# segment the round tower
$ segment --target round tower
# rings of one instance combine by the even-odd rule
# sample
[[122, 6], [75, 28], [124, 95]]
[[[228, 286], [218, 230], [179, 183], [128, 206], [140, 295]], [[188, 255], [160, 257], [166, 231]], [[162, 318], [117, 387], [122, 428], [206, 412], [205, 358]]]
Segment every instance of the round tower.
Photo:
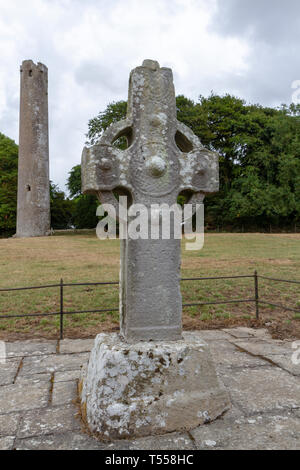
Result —
[[44, 236], [48, 234], [50, 229], [50, 203], [49, 180], [49, 151], [48, 128], [48, 70], [46, 66], [40, 63], [36, 64], [30, 59], [22, 62], [21, 71], [20, 118], [19, 143], [18, 180], [17, 230], [16, 237], [27, 237]]

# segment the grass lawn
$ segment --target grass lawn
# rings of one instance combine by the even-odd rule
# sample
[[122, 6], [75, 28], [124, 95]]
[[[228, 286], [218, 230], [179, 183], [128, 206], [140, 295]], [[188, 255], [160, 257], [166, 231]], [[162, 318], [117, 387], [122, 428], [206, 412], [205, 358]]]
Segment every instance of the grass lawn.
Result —
[[[119, 240], [98, 241], [94, 233], [90, 233], [64, 234], [50, 237], [29, 239], [0, 239], [0, 288], [19, 287], [58, 283], [62, 277], [65, 282], [97, 282], [118, 280], [119, 270]], [[300, 234], [255, 234], [206, 234], [204, 248], [200, 251], [186, 251], [182, 243], [182, 277], [203, 277], [253, 274], [255, 269], [262, 275], [300, 281]], [[183, 320], [185, 329], [225, 327], [236, 325], [261, 326], [266, 324], [275, 337], [300, 337], [300, 314], [265, 306], [260, 306], [261, 318], [259, 322], [255, 322], [255, 310], [254, 303], [207, 306], [184, 308]], [[254, 279], [230, 279], [219, 280], [182, 282], [183, 303], [189, 303], [241, 298], [254, 298]], [[0, 293], [0, 315], [6, 315], [33, 313], [46, 313], [59, 311], [59, 288]], [[118, 308], [118, 286], [101, 286], [93, 287], [66, 287], [64, 295], [64, 307], [66, 311]], [[51, 316], [42, 318], [0, 319], [0, 339], [9, 339], [40, 337], [57, 338], [60, 318]], [[65, 329], [65, 337], [89, 337], [101, 331], [111, 331], [118, 328], [118, 312], [109, 312], [100, 314], [83, 314], [66, 316], [64, 321]], [[260, 296], [266, 300], [291, 306], [300, 310], [300, 284], [275, 283], [260, 279], [259, 286]]]

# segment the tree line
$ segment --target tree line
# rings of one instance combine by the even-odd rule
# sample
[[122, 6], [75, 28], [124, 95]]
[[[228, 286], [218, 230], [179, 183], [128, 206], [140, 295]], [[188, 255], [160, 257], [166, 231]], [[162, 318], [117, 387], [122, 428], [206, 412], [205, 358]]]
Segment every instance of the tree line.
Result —
[[[95, 228], [98, 221], [96, 214], [98, 203], [95, 197], [91, 195], [82, 195], [81, 190], [81, 169], [79, 164], [70, 171], [67, 185], [69, 192], [68, 197], [57, 185], [50, 181], [50, 198], [51, 226], [53, 229], [84, 228]], [[0, 132], [0, 235], [13, 235], [16, 231], [17, 199], [18, 159], [18, 145], [12, 140]]]
[[[220, 157], [220, 192], [206, 198], [205, 208], [206, 214], [205, 218], [206, 228], [213, 230], [262, 230], [269, 231], [270, 225], [275, 230], [294, 230], [300, 226], [300, 105], [281, 106], [277, 108], [265, 107], [258, 104], [248, 104], [243, 100], [231, 95], [218, 96], [212, 93], [209, 97], [200, 96], [197, 103], [181, 95], [176, 98], [178, 119], [190, 127], [206, 147], [219, 153]], [[80, 164], [70, 170], [67, 185], [69, 192], [68, 196], [51, 182], [51, 223], [53, 228], [93, 228], [97, 225], [96, 208], [98, 203], [94, 195], [82, 195], [81, 187]], [[0, 231], [14, 231], [16, 222], [17, 173], [18, 146], [10, 139], [0, 133]], [[88, 122], [87, 144], [92, 145], [98, 142], [105, 129], [112, 123], [126, 117], [127, 101], [119, 101], [108, 105], [106, 109]], [[126, 148], [126, 141], [122, 137], [114, 144], [122, 148]]]

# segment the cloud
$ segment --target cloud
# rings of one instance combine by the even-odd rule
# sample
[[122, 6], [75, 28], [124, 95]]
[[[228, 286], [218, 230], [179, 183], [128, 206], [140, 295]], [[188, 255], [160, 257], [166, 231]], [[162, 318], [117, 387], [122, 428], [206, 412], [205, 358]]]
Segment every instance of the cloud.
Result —
[[[24, 58], [45, 63], [49, 70], [50, 166], [51, 178], [63, 189], [69, 171], [74, 165], [79, 163], [87, 129], [88, 120], [104, 110], [109, 102], [127, 98], [128, 78], [131, 69], [141, 64], [145, 58], [158, 60], [162, 66], [173, 68], [176, 91], [196, 100], [200, 94], [208, 95], [212, 89], [219, 94], [229, 92], [250, 100], [270, 104], [278, 104], [289, 99], [290, 85], [293, 80], [298, 79], [296, 48], [299, 34], [297, 27], [299, 8], [296, 1], [289, 0], [280, 8], [281, 1], [201, 0], [43, 0], [15, 0], [11, 2], [0, 0], [0, 130], [18, 141], [19, 73], [19, 66]], [[277, 7], [270, 12], [271, 4]]]
[[253, 41], [268, 44], [273, 46], [286, 46], [290, 47], [291, 43], [295, 42], [300, 35], [300, 4], [298, 0], [260, 0], [243, 1], [239, 0], [226, 0], [226, 2], [218, 0], [218, 9], [214, 19], [215, 29], [224, 34], [229, 35], [246, 36], [250, 37]]
[[237, 0], [219, 0], [210, 25], [211, 31], [226, 38], [234, 38], [248, 42], [247, 72], [243, 73], [232, 82], [244, 97], [253, 102], [259, 102], [266, 105], [274, 106], [291, 102], [292, 94], [291, 86], [293, 81], [300, 78], [299, 63], [300, 23], [300, 4], [298, 0], [252, 0], [248, 2]]

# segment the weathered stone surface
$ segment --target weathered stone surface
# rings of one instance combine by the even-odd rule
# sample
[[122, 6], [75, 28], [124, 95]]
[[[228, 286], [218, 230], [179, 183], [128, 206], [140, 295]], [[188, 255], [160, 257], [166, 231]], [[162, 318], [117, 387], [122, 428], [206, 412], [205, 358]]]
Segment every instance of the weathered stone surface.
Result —
[[196, 449], [195, 445], [192, 441], [188, 434], [171, 433], [169, 434], [160, 436], [150, 437], [129, 441], [129, 450], [194, 450]]
[[[209, 345], [210, 349], [214, 354], [215, 355], [219, 355], [225, 353], [236, 353], [239, 351], [237, 347], [233, 344], [230, 342], [226, 340], [220, 340], [218, 341], [213, 341], [209, 342]], [[202, 337], [201, 332], [199, 332], [200, 337]]]
[[[230, 354], [235, 362], [236, 347], [226, 340], [212, 340], [209, 345], [213, 358], [217, 358], [216, 354], [225, 355], [223, 365], [219, 365], [220, 378], [225, 380], [228, 391], [232, 394], [234, 403], [232, 408], [216, 421], [207, 424], [198, 428], [193, 432], [198, 449], [290, 449], [299, 448], [299, 429], [300, 407], [291, 411], [289, 407], [299, 402], [299, 377], [294, 377], [279, 368], [271, 366], [252, 366], [246, 361], [244, 369], [239, 366], [230, 367]], [[16, 412], [10, 411], [0, 415], [0, 449], [22, 448], [27, 449], [90, 449], [126, 450], [133, 449], [166, 449], [172, 444], [168, 438], [180, 439], [173, 445], [188, 449], [190, 444], [185, 441], [186, 434], [171, 434], [151, 436], [146, 438], [139, 438], [113, 441], [109, 443], [98, 442], [79, 430], [80, 422], [75, 416], [78, 411], [77, 405], [72, 403], [54, 407], [47, 401], [46, 407]], [[51, 373], [17, 377], [16, 385], [1, 387], [7, 390], [0, 398], [0, 404], [5, 403], [5, 409], [15, 410], [9, 403], [15, 400], [14, 393], [20, 394], [20, 388], [15, 386], [21, 381], [23, 394], [36, 403], [36, 391], [31, 389], [31, 382], [43, 377], [50, 389]], [[55, 372], [54, 381], [58, 378], [75, 380], [80, 373], [80, 369]], [[276, 360], [289, 359], [289, 355], [275, 354]], [[278, 346], [278, 341], [267, 340], [267, 344], [274, 344], [276, 352]], [[239, 353], [240, 359], [250, 357], [247, 353]], [[26, 437], [15, 439], [19, 430]], [[250, 337], [243, 342], [250, 343], [256, 340]], [[202, 338], [202, 332], [198, 333], [199, 338]], [[278, 403], [283, 408], [276, 408]], [[253, 357], [255, 361], [261, 358]], [[257, 400], [259, 406], [254, 406]], [[12, 358], [8, 362], [15, 362]], [[47, 392], [48, 399], [51, 394]], [[181, 441], [181, 436], [185, 442]]]
[[236, 419], [229, 424], [228, 421], [218, 420], [218, 422], [212, 423], [208, 426], [200, 427], [192, 431], [196, 446], [200, 450], [206, 449], [239, 450], [270, 450], [299, 449], [300, 427], [300, 420], [290, 413], [286, 415], [263, 416], [242, 417]]
[[15, 438], [14, 436], [9, 436], [5, 437], [0, 437], [0, 451], [11, 450], [12, 450], [14, 446]]
[[69, 371], [62, 372], [56, 372], [54, 378], [54, 383], [65, 382], [77, 380], [80, 378], [82, 369], [78, 369]]
[[58, 355], [54, 355], [39, 357], [26, 357], [23, 362], [23, 366], [20, 372], [20, 376], [27, 376], [44, 373], [51, 373], [60, 371], [64, 371], [80, 369], [88, 361], [89, 353], [79, 353], [81, 354]]
[[16, 445], [16, 450], [101, 450], [105, 449], [105, 444], [100, 442], [93, 438], [87, 435], [80, 433], [68, 432], [64, 434], [55, 434], [48, 436], [31, 438], [25, 439], [21, 439], [17, 440]]
[[293, 375], [300, 376], [300, 364], [294, 364], [292, 360], [292, 355], [285, 354], [283, 355], [277, 354], [271, 355], [273, 354], [269, 354], [265, 356], [266, 358], [267, 359], [271, 361], [279, 367], [285, 370]]
[[196, 448], [191, 439], [187, 433], [169, 433], [165, 435], [152, 436], [131, 440], [121, 440], [115, 441], [111, 443], [105, 442], [105, 450], [174, 450], [195, 450]]
[[228, 333], [224, 331], [220, 330], [201, 330], [199, 333], [202, 338], [207, 342], [222, 340], [224, 341], [230, 339], [231, 337], [232, 336]]
[[246, 327], [238, 327], [234, 328], [228, 329], [223, 329], [223, 331], [236, 338], [256, 338], [267, 339], [271, 339], [271, 336], [266, 329], [257, 329]]
[[299, 419], [300, 417], [300, 409], [297, 409], [293, 411], [294, 415], [298, 417]]
[[0, 386], [12, 384], [16, 376], [18, 369], [20, 361], [6, 361], [4, 364], [0, 362]]
[[108, 450], [114, 450], [112, 451], [119, 450], [129, 450], [129, 447], [131, 442], [132, 441], [123, 439], [121, 440], [114, 441], [111, 443], [105, 442], [105, 449]]
[[[218, 155], [204, 148], [197, 136], [188, 128], [177, 120], [175, 94], [171, 69], [160, 67], [156, 61], [146, 60], [141, 67], [136, 68], [130, 73], [127, 117], [122, 121], [112, 124], [103, 134], [98, 144], [93, 147], [84, 149], [82, 156], [82, 189], [84, 193], [95, 193], [102, 203], [108, 203], [118, 206], [112, 191], [122, 194], [129, 194], [133, 203], [141, 204], [149, 210], [152, 204], [166, 204], [170, 207], [176, 204], [178, 196], [183, 190], [191, 195], [191, 202], [202, 204], [205, 194], [217, 191], [219, 186], [218, 163]], [[161, 233], [157, 239], [134, 239], [130, 237], [121, 241], [120, 300], [120, 319], [121, 333], [128, 342], [159, 340], [177, 340], [181, 338], [182, 328], [182, 300], [180, 290], [180, 240], [174, 236], [173, 230], [169, 240], [163, 239]], [[113, 146], [113, 142], [121, 136], [126, 136], [129, 147], [123, 151]]]
[[16, 435], [18, 427], [20, 420], [20, 413], [12, 413], [10, 414], [0, 415], [0, 436], [12, 436]]
[[20, 428], [17, 434], [18, 438], [24, 438], [36, 436], [41, 436], [51, 434], [65, 433], [68, 431], [78, 431], [81, 429], [80, 420], [76, 415], [77, 411], [75, 407], [71, 405], [66, 405], [62, 407], [54, 407], [26, 412], [23, 417]]
[[20, 124], [19, 149], [18, 180], [17, 229], [17, 237], [25, 237], [44, 236], [48, 234], [50, 229], [50, 203], [49, 180], [49, 153], [48, 130], [48, 71], [46, 66], [40, 63], [36, 65], [31, 60], [27, 60], [22, 63], [21, 70]]
[[[222, 374], [228, 372], [228, 369], [237, 369], [239, 368], [258, 367], [262, 366], [267, 368], [270, 364], [263, 359], [264, 358], [254, 357], [246, 352], [240, 352], [236, 346], [230, 342], [233, 337], [229, 336], [229, 340], [215, 340], [209, 341], [209, 345], [211, 353], [219, 376], [222, 377]], [[202, 332], [199, 332], [200, 337], [203, 337]]]
[[[217, 422], [227, 423], [227, 427], [230, 427], [230, 424], [237, 419], [242, 418], [244, 417], [244, 413], [238, 408], [236, 406], [232, 405], [230, 410], [229, 410], [219, 418], [219, 419], [216, 423], [217, 425]], [[210, 426], [210, 424], [214, 424], [212, 422], [205, 426]]]
[[291, 358], [293, 351], [292, 346], [292, 342], [286, 342], [278, 340], [269, 341], [263, 341], [259, 339], [257, 340], [248, 341], [238, 340], [231, 341], [238, 347], [245, 350], [250, 353], [254, 355], [267, 357], [269, 355], [289, 355]]
[[52, 404], [55, 405], [62, 405], [68, 403], [70, 403], [77, 398], [77, 382], [75, 381], [67, 381], [69, 382], [64, 382], [54, 383], [53, 391], [52, 396]]
[[272, 336], [267, 329], [259, 329], [249, 328], [250, 331], [251, 329], [252, 334], [254, 337], [255, 338], [265, 340], [272, 340]]
[[247, 369], [239, 371], [229, 370], [227, 374], [222, 373], [222, 380], [229, 389], [232, 398], [233, 404], [243, 410], [245, 414], [250, 414], [278, 410], [291, 409], [300, 407], [300, 382], [298, 377], [294, 377], [278, 368], [270, 366], [269, 368]]
[[50, 373], [39, 373], [41, 374], [37, 374], [26, 376], [18, 375], [15, 383], [19, 385], [21, 384], [26, 385], [37, 384], [41, 382], [46, 382], [50, 383], [50, 382], [52, 378], [52, 374]]
[[167, 432], [188, 430], [198, 425], [215, 419], [230, 407], [227, 393], [219, 384], [207, 345], [195, 333], [185, 333], [183, 341], [171, 342], [140, 342], [130, 346], [116, 334], [110, 335], [102, 334], [97, 336], [87, 370], [87, 377], [83, 380], [82, 399], [83, 414], [91, 431], [105, 439], [145, 436], [153, 434], [162, 434]]
[[31, 385], [17, 384], [0, 387], [0, 414], [27, 410], [44, 407], [48, 404], [50, 384], [41, 381], [40, 383]]
[[94, 339], [65, 339], [61, 341], [60, 340], [59, 348], [59, 352], [62, 354], [70, 354], [75, 353], [90, 352], [94, 344]]
[[214, 362], [218, 370], [223, 370], [224, 367], [228, 369], [229, 368], [235, 369], [238, 368], [256, 368], [261, 366], [264, 367], [269, 367], [270, 364], [262, 359], [250, 356], [245, 353], [237, 353], [239, 352], [234, 353], [230, 351], [223, 351], [218, 354], [216, 350], [215, 351], [214, 358]]
[[6, 353], [9, 358], [21, 357], [30, 356], [36, 356], [54, 354], [56, 353], [56, 349], [57, 341], [41, 341], [28, 340], [24, 341], [19, 341], [11, 343], [6, 343]]

